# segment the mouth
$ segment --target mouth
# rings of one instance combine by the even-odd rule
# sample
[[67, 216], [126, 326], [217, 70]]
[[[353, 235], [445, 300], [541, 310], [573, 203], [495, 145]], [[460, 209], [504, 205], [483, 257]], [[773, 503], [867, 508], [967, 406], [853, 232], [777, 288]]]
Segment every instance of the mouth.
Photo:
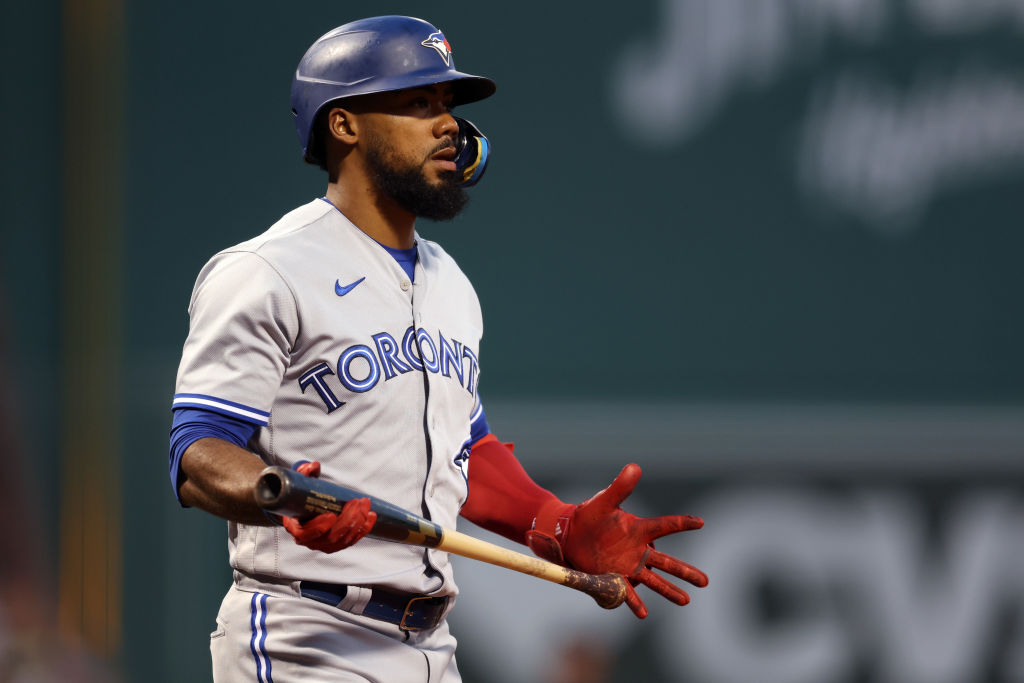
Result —
[[447, 146], [428, 157], [442, 170], [455, 171], [456, 165], [454, 161], [456, 154], [456, 150], [454, 146]]

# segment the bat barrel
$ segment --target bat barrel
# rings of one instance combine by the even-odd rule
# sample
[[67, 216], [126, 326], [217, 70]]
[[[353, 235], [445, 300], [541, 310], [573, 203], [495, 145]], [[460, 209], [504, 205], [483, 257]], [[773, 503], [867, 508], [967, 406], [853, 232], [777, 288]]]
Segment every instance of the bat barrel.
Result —
[[262, 471], [255, 488], [255, 496], [259, 505], [266, 510], [281, 515], [291, 512], [295, 515], [305, 515], [304, 501], [301, 508], [291, 510], [288, 505], [296, 499], [290, 496], [291, 492], [290, 479], [281, 476], [278, 471], [284, 468], [270, 467]]
[[377, 515], [377, 521], [369, 533], [372, 537], [405, 544], [429, 547], [437, 547], [443, 535], [442, 527], [379, 498], [327, 481], [307, 476], [283, 467], [274, 466], [264, 469], [257, 481], [254, 491], [256, 502], [264, 509], [274, 514], [304, 519], [325, 513], [339, 514], [347, 501], [355, 499], [369, 498], [372, 509]]

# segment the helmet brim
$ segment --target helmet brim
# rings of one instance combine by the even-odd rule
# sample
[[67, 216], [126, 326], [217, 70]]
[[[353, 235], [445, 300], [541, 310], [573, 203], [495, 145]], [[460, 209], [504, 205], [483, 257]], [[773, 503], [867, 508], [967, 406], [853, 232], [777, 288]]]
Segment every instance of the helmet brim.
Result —
[[453, 106], [458, 106], [475, 102], [488, 98], [496, 92], [497, 87], [495, 82], [485, 77], [475, 76], [458, 72], [460, 77], [453, 80], [454, 95]]

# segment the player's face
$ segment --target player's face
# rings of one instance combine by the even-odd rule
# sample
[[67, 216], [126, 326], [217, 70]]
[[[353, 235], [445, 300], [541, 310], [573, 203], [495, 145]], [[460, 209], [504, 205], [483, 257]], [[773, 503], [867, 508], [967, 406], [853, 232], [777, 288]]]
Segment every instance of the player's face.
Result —
[[372, 110], [364, 113], [367, 166], [377, 189], [414, 215], [435, 220], [448, 220], [458, 214], [468, 201], [468, 196], [459, 185], [454, 159], [458, 126], [451, 114], [452, 89], [450, 83], [380, 94], [374, 98]]

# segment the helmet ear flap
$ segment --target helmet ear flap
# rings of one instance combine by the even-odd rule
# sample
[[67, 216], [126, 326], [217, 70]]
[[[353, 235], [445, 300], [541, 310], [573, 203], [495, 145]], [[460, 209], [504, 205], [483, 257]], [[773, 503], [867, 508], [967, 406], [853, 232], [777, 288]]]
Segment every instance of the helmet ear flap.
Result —
[[461, 178], [461, 186], [468, 187], [475, 185], [483, 175], [489, 159], [490, 145], [487, 139], [474, 124], [462, 118], [454, 117], [459, 127], [459, 131], [456, 142], [456, 154], [455, 158], [456, 170]]

